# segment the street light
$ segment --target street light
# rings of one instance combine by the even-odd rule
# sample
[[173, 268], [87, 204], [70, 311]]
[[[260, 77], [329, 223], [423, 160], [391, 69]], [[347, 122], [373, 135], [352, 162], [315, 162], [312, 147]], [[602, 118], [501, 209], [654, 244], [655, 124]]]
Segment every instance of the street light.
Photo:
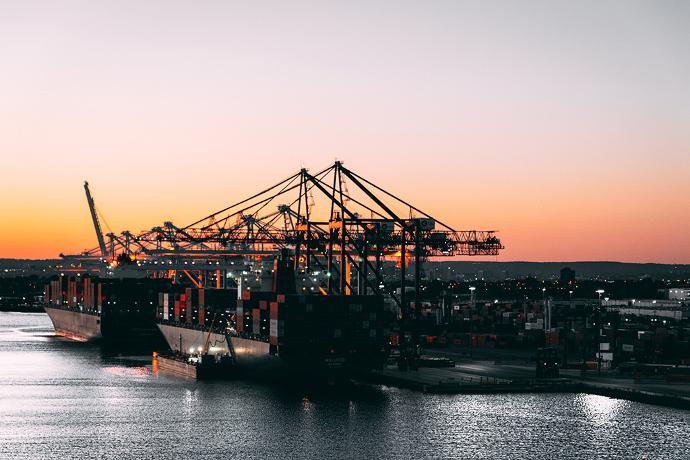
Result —
[[598, 374], [601, 374], [602, 359], [601, 346], [601, 341], [600, 343], [602, 332], [602, 323], [601, 316], [602, 302], [601, 295], [605, 292], [602, 288], [596, 291], [599, 298], [599, 305], [597, 318], [599, 329], [597, 340]]
[[543, 298], [543, 305], [544, 325], [545, 331], [550, 329], [550, 319], [547, 310], [547, 306], [545, 294], [546, 290], [546, 286], [542, 288]]
[[569, 302], [570, 312], [568, 318], [568, 327], [566, 331], [565, 339], [564, 344], [564, 368], [567, 364], [568, 356], [568, 350], [569, 338], [571, 333], [573, 329], [573, 322], [572, 318], [573, 312], [573, 301], [572, 297], [573, 293], [573, 290], [569, 290]]
[[[474, 312], [475, 304], [475, 296], [474, 292], [476, 289], [476, 287], [472, 286], [469, 287], [471, 298], [470, 297], [472, 312]], [[472, 334], [472, 322], [470, 321], [469, 343], [470, 357], [471, 358], [473, 357], [472, 344], [473, 337]]]

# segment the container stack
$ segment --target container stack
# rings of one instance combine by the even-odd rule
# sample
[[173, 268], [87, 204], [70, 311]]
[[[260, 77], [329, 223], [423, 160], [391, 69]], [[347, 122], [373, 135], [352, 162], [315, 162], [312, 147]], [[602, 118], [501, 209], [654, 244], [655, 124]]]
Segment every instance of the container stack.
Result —
[[236, 289], [212, 289], [169, 286], [166, 290], [158, 293], [157, 314], [158, 321], [180, 323], [190, 327], [197, 328], [212, 327], [218, 330], [224, 330], [228, 325], [234, 326], [231, 321], [235, 311], [237, 293]]
[[44, 301], [45, 305], [62, 307], [72, 310], [90, 313], [100, 313], [100, 293], [100, 287], [102, 282], [95, 278], [85, 275], [86, 276], [68, 277], [60, 276], [50, 280], [44, 287]]
[[287, 295], [254, 292], [245, 294], [242, 300], [238, 301], [237, 314], [238, 321], [237, 332], [239, 336], [270, 343], [272, 349], [285, 360], [311, 362], [315, 359], [337, 366], [354, 364], [366, 367], [379, 367], [383, 362], [384, 350], [388, 345], [393, 314], [386, 309], [383, 299], [373, 296], [319, 296]]

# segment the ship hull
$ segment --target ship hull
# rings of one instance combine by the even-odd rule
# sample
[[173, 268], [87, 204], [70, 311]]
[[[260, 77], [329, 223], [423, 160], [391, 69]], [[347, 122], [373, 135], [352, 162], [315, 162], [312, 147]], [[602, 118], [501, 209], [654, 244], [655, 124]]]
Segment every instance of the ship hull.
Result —
[[55, 334], [75, 341], [86, 342], [99, 341], [107, 352], [124, 352], [147, 353], [165, 346], [165, 342], [152, 320], [133, 315], [132, 316], [112, 314], [106, 316], [89, 313], [84, 313], [71, 310], [51, 307], [44, 307], [55, 329]]
[[188, 356], [202, 353], [207, 339], [209, 343], [208, 352], [213, 355], [231, 355], [233, 362], [233, 375], [267, 380], [296, 381], [307, 380], [313, 382], [325, 379], [330, 381], [343, 379], [359, 373], [360, 369], [356, 369], [346, 364], [346, 360], [343, 356], [314, 354], [304, 352], [283, 357], [276, 353], [268, 342], [213, 332], [172, 324], [157, 324], [169, 347], [173, 352]]
[[44, 307], [45, 310], [52, 322], [55, 330], [56, 335], [79, 341], [92, 341], [102, 339], [101, 325], [100, 316], [73, 311], [56, 308]]

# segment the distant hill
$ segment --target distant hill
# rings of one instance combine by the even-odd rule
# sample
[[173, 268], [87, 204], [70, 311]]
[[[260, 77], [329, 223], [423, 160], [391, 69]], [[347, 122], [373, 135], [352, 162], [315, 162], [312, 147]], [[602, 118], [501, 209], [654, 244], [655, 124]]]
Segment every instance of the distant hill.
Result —
[[60, 259], [20, 259], [4, 258], [0, 258], [0, 268], [22, 268], [41, 267], [52, 266], [63, 261]]
[[426, 265], [427, 271], [434, 271], [442, 268], [455, 270], [455, 274], [470, 275], [481, 274], [486, 279], [522, 278], [530, 275], [539, 278], [558, 278], [561, 268], [568, 267], [574, 270], [577, 278], [636, 279], [647, 277], [658, 279], [690, 279], [690, 265], [686, 264], [625, 263], [621, 262], [595, 261], [565, 262], [481, 262], [459, 261], [443, 261], [441, 262], [430, 262]]

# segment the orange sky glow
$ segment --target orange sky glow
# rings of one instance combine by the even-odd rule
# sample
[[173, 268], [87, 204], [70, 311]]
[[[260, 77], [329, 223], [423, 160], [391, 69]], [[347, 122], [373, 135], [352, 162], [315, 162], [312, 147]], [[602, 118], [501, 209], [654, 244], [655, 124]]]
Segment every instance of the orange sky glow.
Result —
[[566, 261], [575, 260], [613, 260], [633, 262], [690, 263], [690, 32], [688, 3], [627, 1], [562, 3], [532, 1], [529, 8], [518, 8], [518, 2], [342, 2], [308, 2], [264, 4], [225, 2], [43, 2], [28, 0], [0, 5], [0, 159], [0, 257], [51, 258], [97, 246], [81, 183], [88, 179], [100, 211], [114, 232], [144, 230], [168, 220], [183, 226], [296, 172], [302, 165], [316, 172], [339, 158], [346, 166], [458, 229], [496, 229], [507, 248], [496, 260]]

